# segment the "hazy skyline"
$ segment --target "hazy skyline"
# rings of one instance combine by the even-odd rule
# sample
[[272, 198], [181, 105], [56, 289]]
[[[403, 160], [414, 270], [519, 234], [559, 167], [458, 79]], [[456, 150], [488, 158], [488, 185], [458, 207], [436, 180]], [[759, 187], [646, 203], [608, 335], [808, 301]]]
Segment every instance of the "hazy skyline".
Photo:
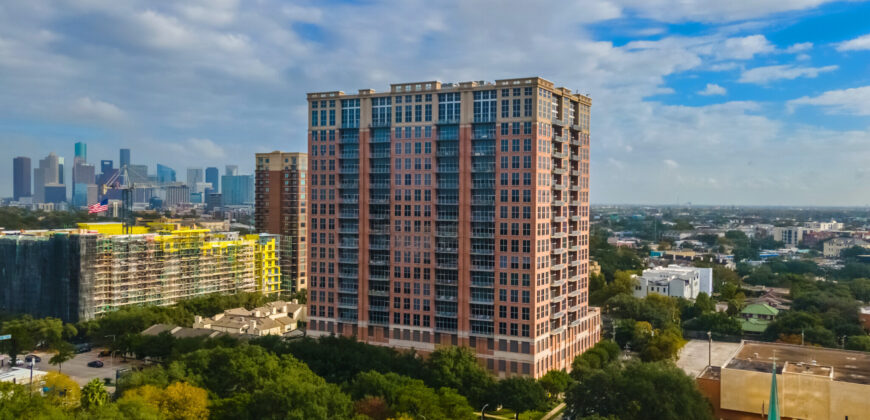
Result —
[[238, 2], [234, 0], [170, 2], [88, 0], [72, 3], [33, 0], [0, 5], [0, 171], [0, 196], [12, 196], [12, 158], [26, 155], [36, 162], [52, 151], [71, 162], [75, 141], [88, 142], [88, 161], [118, 160], [118, 148], [132, 148], [133, 163], [165, 164], [184, 174], [186, 168], [238, 164], [242, 173], [251, 173], [255, 152], [306, 150], [306, 91], [388, 89], [389, 83], [440, 80], [446, 82], [540, 76], [592, 97], [591, 199], [593, 203], [667, 203], [783, 205], [867, 205], [870, 199], [870, 53], [870, 3], [815, 0], [700, 1], [672, 0], [596, 0], [577, 2], [463, 1], [427, 2], [283, 1]]

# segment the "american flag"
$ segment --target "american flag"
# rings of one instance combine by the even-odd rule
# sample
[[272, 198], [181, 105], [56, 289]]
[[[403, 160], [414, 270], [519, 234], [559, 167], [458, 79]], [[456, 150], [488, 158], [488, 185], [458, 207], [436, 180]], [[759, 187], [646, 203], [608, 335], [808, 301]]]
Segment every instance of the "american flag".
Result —
[[88, 206], [88, 213], [90, 214], [103, 212], [108, 210], [108, 199], [105, 199], [100, 202], [92, 204]]

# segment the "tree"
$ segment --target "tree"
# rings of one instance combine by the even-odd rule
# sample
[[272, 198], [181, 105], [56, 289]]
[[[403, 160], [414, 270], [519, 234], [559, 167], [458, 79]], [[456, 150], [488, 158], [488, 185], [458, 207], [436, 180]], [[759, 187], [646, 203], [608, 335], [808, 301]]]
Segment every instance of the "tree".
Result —
[[478, 362], [474, 352], [465, 347], [444, 347], [433, 352], [425, 363], [428, 374], [428, 383], [435, 388], [446, 387], [455, 389], [467, 398], [472, 405], [476, 407], [482, 405], [493, 389], [495, 383], [494, 379]]
[[547, 399], [547, 393], [543, 386], [531, 378], [516, 376], [500, 380], [497, 386], [499, 401], [502, 405], [518, 413], [533, 410], [542, 410], [546, 407]]
[[385, 420], [393, 416], [393, 412], [384, 398], [379, 396], [367, 396], [354, 403], [354, 411], [359, 414], [364, 415], [375, 420]]
[[49, 363], [58, 366], [58, 370], [60, 373], [63, 363], [75, 357], [75, 349], [73, 345], [67, 342], [63, 341], [57, 345], [55, 351], [57, 352], [50, 358]]
[[697, 318], [687, 321], [684, 325], [687, 330], [702, 331], [710, 331], [717, 334], [726, 335], [742, 335], [742, 326], [739, 321], [725, 313], [719, 312], [706, 313]]
[[541, 377], [538, 381], [548, 394], [551, 399], [555, 399], [560, 394], [564, 393], [568, 388], [572, 381], [570, 375], [563, 370], [551, 370]]
[[81, 389], [81, 407], [88, 410], [105, 405], [109, 400], [109, 395], [103, 384], [99, 378], [94, 378]]
[[565, 401], [567, 405], [566, 412], [570, 418], [587, 416], [614, 417], [624, 420], [667, 420], [690, 419], [705, 420], [712, 419], [712, 411], [709, 401], [700, 393], [693, 379], [672, 364], [663, 362], [651, 363], [630, 362], [623, 367], [621, 364], [609, 364], [604, 369], [590, 371], [575, 385], [570, 388], [566, 395]]
[[859, 335], [855, 336], [849, 336], [846, 341], [845, 348], [849, 350], [856, 350], [861, 351], [870, 352], [870, 336], [866, 335]]
[[392, 373], [382, 374], [375, 371], [361, 372], [346, 388], [349, 394], [354, 398], [361, 400], [369, 399], [373, 397], [381, 397], [389, 406], [389, 411], [414, 416], [425, 415], [426, 419], [439, 420], [454, 419], [474, 419], [473, 411], [465, 398], [448, 388], [442, 388], [436, 391], [426, 386], [423, 381]]
[[78, 407], [80, 403], [81, 394], [79, 385], [68, 376], [58, 372], [47, 372], [43, 378], [43, 387], [47, 389], [45, 396], [50, 403], [67, 409], [72, 409]]
[[129, 399], [138, 398], [156, 407], [167, 420], [202, 420], [207, 419], [209, 414], [208, 406], [208, 399], [206, 390], [189, 384], [185, 382], [176, 382], [163, 389], [147, 385], [125, 392], [123, 397]]

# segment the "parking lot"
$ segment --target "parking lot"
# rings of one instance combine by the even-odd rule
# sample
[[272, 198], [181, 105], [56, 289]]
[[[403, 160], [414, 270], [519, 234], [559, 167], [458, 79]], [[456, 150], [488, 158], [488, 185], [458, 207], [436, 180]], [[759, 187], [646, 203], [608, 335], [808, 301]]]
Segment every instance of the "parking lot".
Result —
[[[76, 354], [74, 358], [64, 363], [59, 367], [48, 362], [52, 356], [52, 353], [35, 352], [35, 354], [43, 359], [35, 365], [33, 369], [44, 371], [59, 371], [69, 376], [82, 386], [94, 378], [100, 378], [101, 382], [104, 378], [110, 378], [114, 384], [115, 378], [115, 373], [116, 369], [129, 368], [142, 365], [141, 361], [128, 358], [128, 362], [123, 362], [121, 357], [115, 356], [113, 361], [111, 357], [100, 357], [99, 352], [105, 349], [100, 348], [96, 348], [88, 352]], [[103, 362], [104, 366], [100, 368], [88, 367], [87, 364], [98, 359]], [[9, 362], [7, 357], [6, 362], [0, 371], [4, 371], [9, 369]], [[18, 359], [23, 359], [25, 355], [20, 355]], [[25, 363], [24, 367], [29, 366]]]

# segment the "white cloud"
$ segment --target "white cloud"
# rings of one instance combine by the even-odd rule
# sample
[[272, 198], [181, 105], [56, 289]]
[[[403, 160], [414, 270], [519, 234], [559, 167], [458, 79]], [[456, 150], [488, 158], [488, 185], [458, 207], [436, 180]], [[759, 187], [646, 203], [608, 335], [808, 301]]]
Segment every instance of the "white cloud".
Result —
[[711, 95], [724, 95], [728, 92], [725, 88], [717, 84], [708, 83], [703, 90], [696, 92], [700, 95], [708, 96]]
[[730, 59], [747, 60], [752, 58], [756, 55], [772, 52], [776, 48], [762, 35], [751, 35], [751, 36], [731, 38], [727, 39], [721, 47], [715, 51], [715, 55], [720, 59]]
[[838, 44], [836, 48], [839, 51], [869, 50], [870, 50], [870, 33], [857, 38], [843, 42]]
[[179, 156], [184, 156], [195, 157], [199, 159], [217, 160], [224, 159], [228, 157], [223, 147], [217, 144], [212, 140], [204, 138], [190, 138], [185, 141], [167, 144], [167, 147], [175, 154], [174, 158], [177, 160]]
[[663, 162], [667, 167], [671, 169], [675, 169], [679, 167], [679, 164], [675, 161], [671, 159], [665, 159]]
[[116, 105], [87, 97], [81, 97], [74, 101], [69, 108], [69, 115], [75, 118], [113, 123], [121, 122], [127, 119], [126, 113], [116, 106]]
[[774, 65], [754, 68], [744, 71], [738, 81], [744, 83], [765, 84], [772, 81], [785, 79], [791, 80], [803, 77], [808, 78], [816, 78], [820, 73], [830, 72], [838, 69], [838, 65], [833, 65], [821, 67], [801, 67], [790, 65]]
[[754, 19], [773, 14], [790, 11], [805, 10], [836, 0], [770, 0], [734, 1], [679, 0], [621, 0], [617, 2], [634, 10], [642, 16], [658, 20], [670, 22], [698, 21], [705, 22], [730, 22]]
[[787, 53], [796, 53], [810, 50], [813, 46], [813, 42], [805, 42], [803, 43], [797, 43], [790, 46], [784, 51]]
[[870, 115], [870, 86], [850, 88], [850, 89], [828, 91], [818, 96], [812, 97], [806, 96], [796, 99], [788, 101], [787, 105], [791, 111], [796, 107], [802, 105], [806, 105], [817, 106], [829, 109], [831, 112], [847, 114], [862, 115]]

